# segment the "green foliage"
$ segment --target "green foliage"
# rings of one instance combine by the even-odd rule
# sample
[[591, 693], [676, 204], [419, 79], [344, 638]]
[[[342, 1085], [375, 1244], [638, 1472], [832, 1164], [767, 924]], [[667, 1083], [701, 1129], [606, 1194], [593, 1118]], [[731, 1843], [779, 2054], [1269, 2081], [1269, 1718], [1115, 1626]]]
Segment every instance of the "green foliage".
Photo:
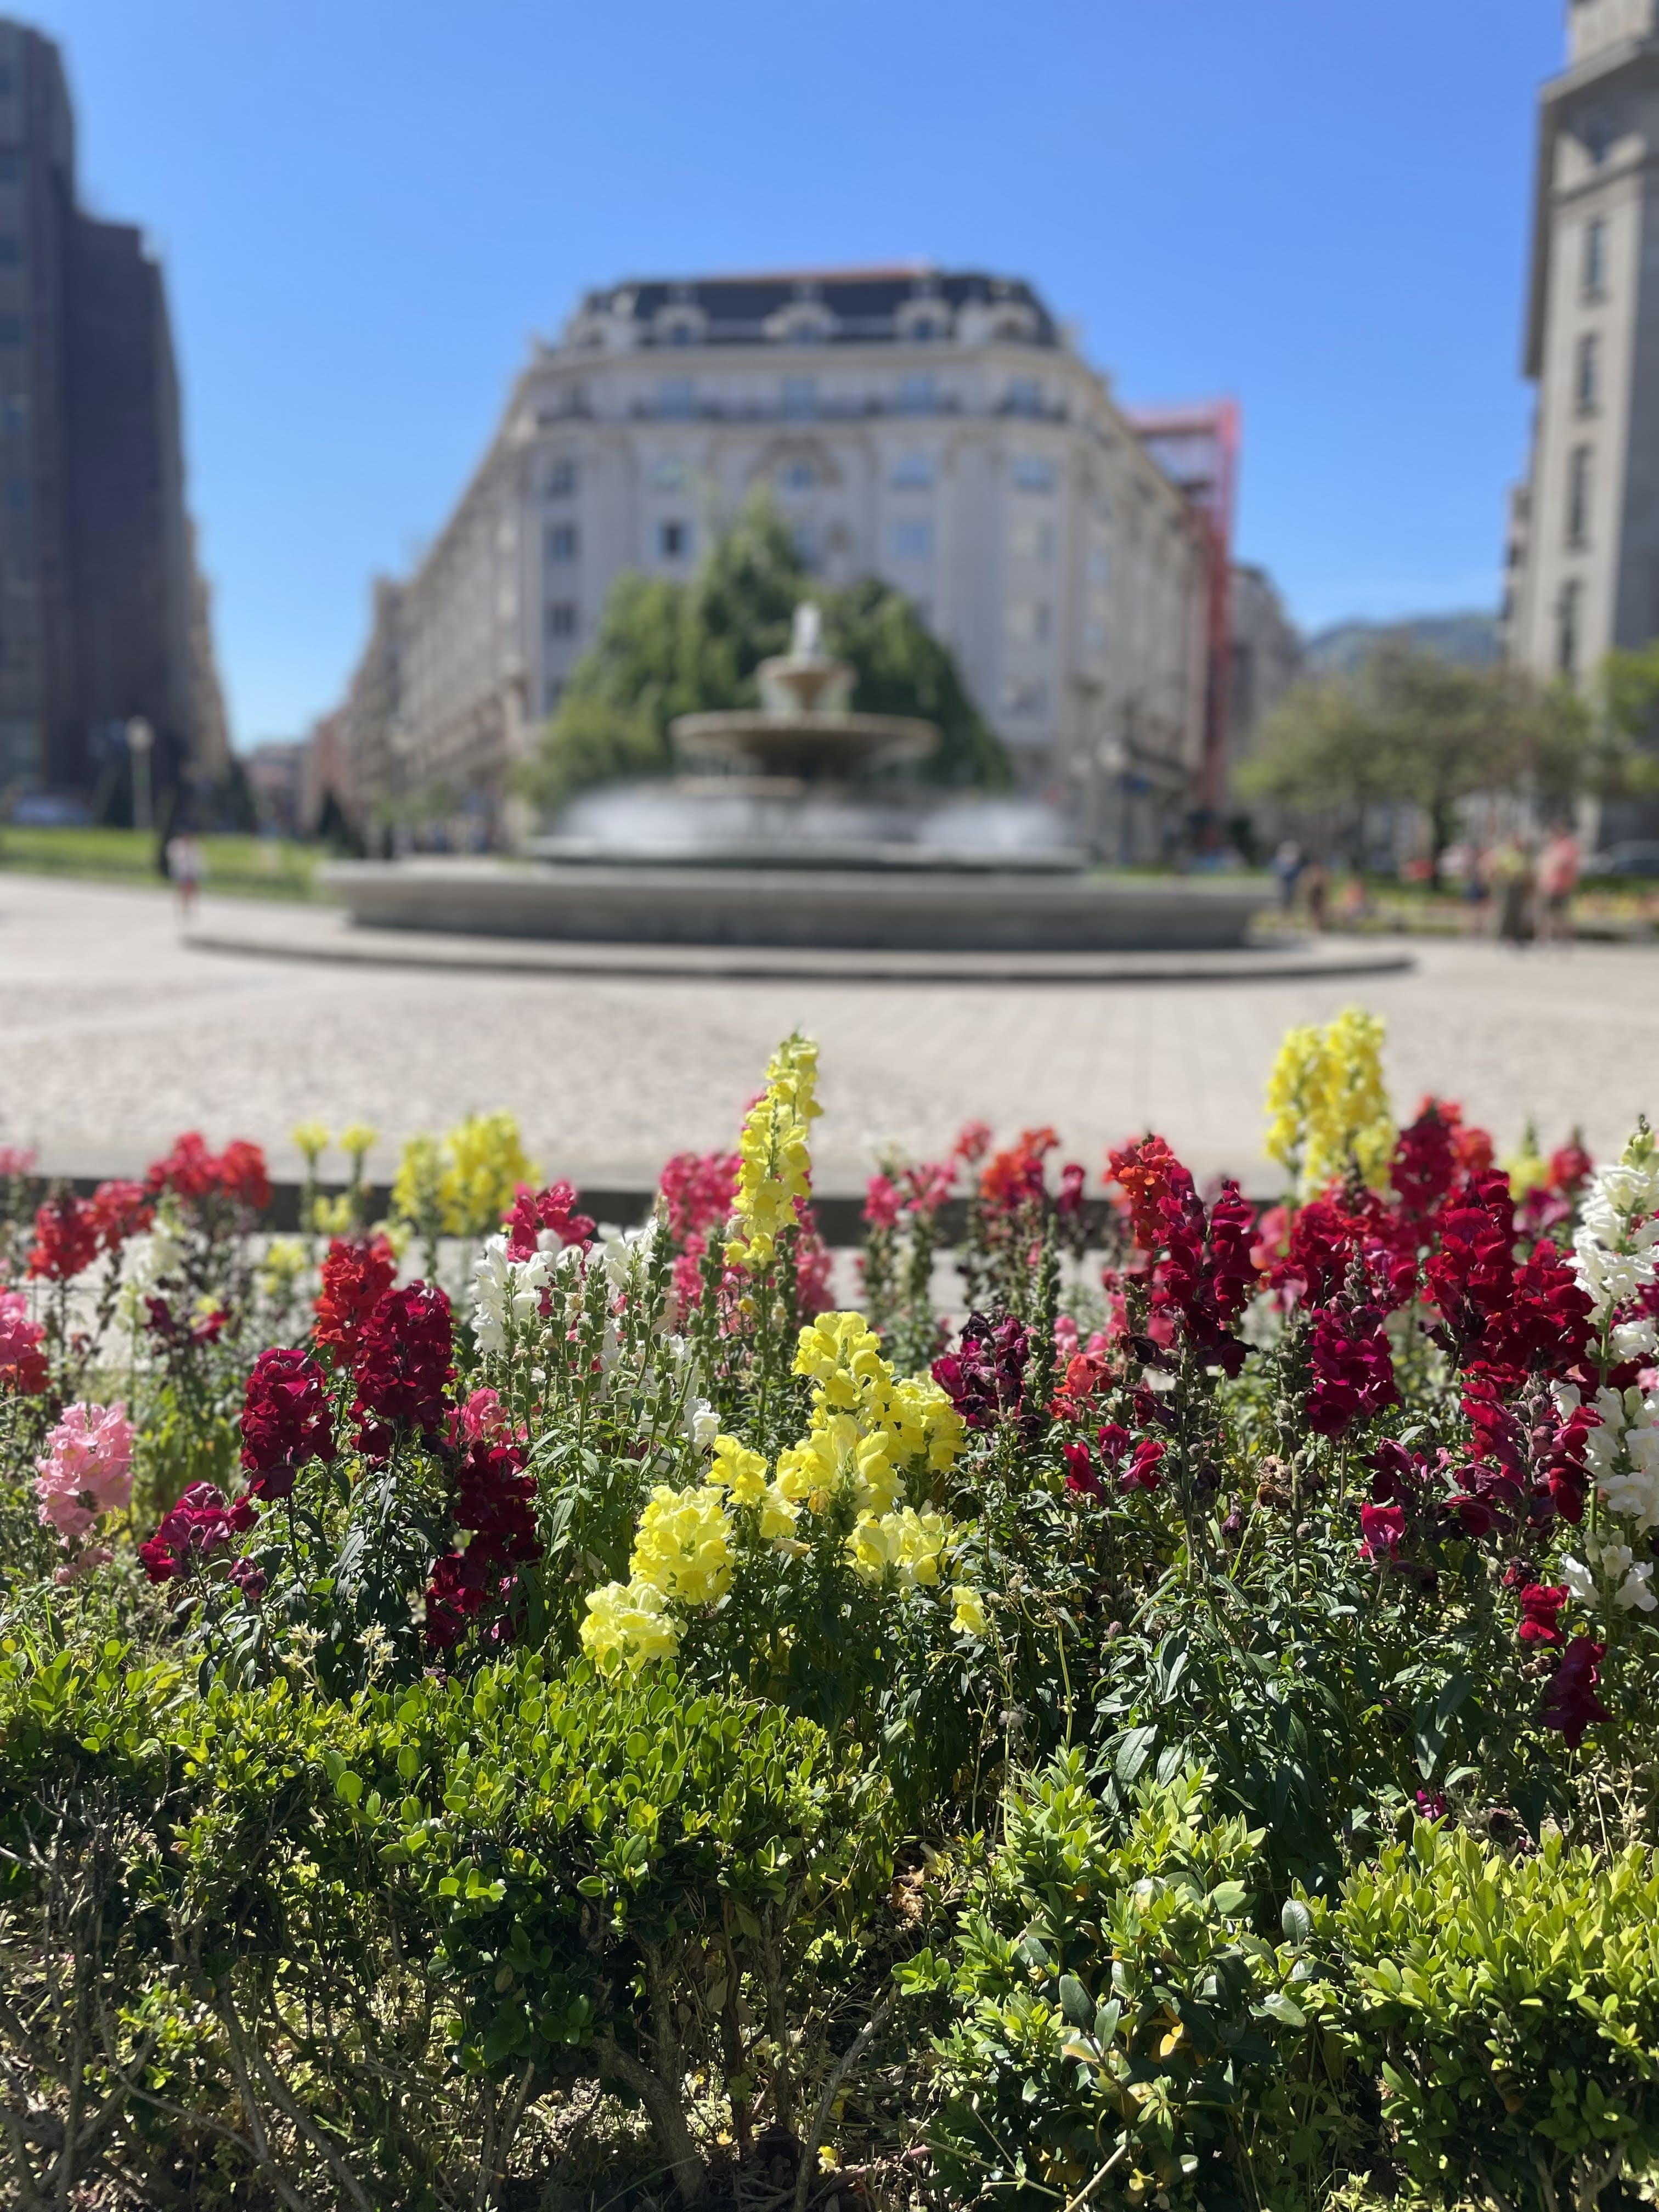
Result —
[[1488, 2203], [1540, 2212], [1637, 2203], [1636, 2184], [1659, 2175], [1659, 1869], [1644, 1848], [1601, 1858], [1549, 1832], [1535, 1855], [1510, 1859], [1464, 1832], [1419, 1821], [1411, 1838], [1354, 1872], [1335, 1904], [1308, 1903], [1307, 1956], [1322, 1978], [1303, 1999], [1339, 2045], [1352, 2079], [1381, 2086], [1380, 2132], [1423, 2202], [1449, 2206], [1475, 2191]]
[[1093, 2181], [1094, 2203], [1212, 2208], [1299, 2203], [1285, 2169], [1307, 2145], [1285, 2067], [1305, 2023], [1274, 1947], [1254, 1931], [1261, 1837], [1240, 1820], [1209, 1821], [1200, 1775], [1141, 1790], [1128, 1822], [1115, 1829], [1090, 1790], [1081, 1753], [1071, 1752], [1008, 1800], [1003, 1841], [970, 1884], [949, 1964], [924, 1953], [902, 1977], [914, 1993], [946, 1986], [957, 2017], [937, 2043], [940, 2110], [933, 2133], [941, 2174], [956, 2201], [1018, 2207], [1051, 2206]]
[[[101, 828], [53, 828], [0, 823], [0, 867], [74, 878], [112, 880], [146, 888], [166, 889], [155, 865], [155, 838], [145, 831]], [[200, 839], [205, 866], [204, 888], [211, 894], [286, 898], [310, 898], [318, 849], [283, 840], [247, 836], [210, 835]]]
[[1552, 807], [1563, 805], [1598, 778], [1590, 720], [1581, 702], [1563, 688], [1543, 689], [1514, 671], [1459, 666], [1426, 651], [1394, 641], [1379, 646], [1352, 675], [1310, 680], [1295, 687], [1270, 717], [1255, 752], [1240, 767], [1239, 785], [1245, 793], [1301, 806], [1348, 809], [1363, 823], [1364, 810], [1379, 801], [1410, 801], [1425, 810], [1437, 855], [1455, 834], [1455, 802], [1476, 792], [1525, 790]]
[[578, 661], [527, 784], [534, 798], [550, 806], [597, 782], [667, 774], [673, 765], [667, 726], [678, 714], [757, 703], [755, 672], [762, 659], [787, 651], [794, 608], [810, 596], [823, 611], [826, 647], [852, 662], [856, 672], [854, 705], [861, 711], [920, 715], [939, 723], [940, 747], [917, 771], [927, 781], [954, 787], [1006, 787], [1010, 773], [1001, 747], [969, 700], [951, 654], [928, 631], [903, 593], [872, 578], [840, 590], [821, 586], [803, 566], [777, 510], [764, 495], [751, 498], [728, 526], [714, 533], [707, 556], [686, 584], [624, 572], [611, 588], [593, 643]]
[[[219, 2124], [251, 2160], [263, 2141], [297, 2185], [398, 2183], [400, 2204], [445, 2202], [437, 2162], [454, 2118], [458, 2064], [477, 2120], [489, 2119], [501, 2085], [518, 2085], [517, 2107], [578, 2077], [607, 2080], [641, 2099], [688, 2200], [702, 2185], [684, 2104], [688, 2071], [770, 2075], [774, 2106], [787, 2117], [811, 1993], [801, 1953], [885, 1872], [880, 1790], [813, 1727], [773, 1709], [688, 1692], [666, 1674], [646, 1686], [608, 1686], [583, 1669], [550, 1680], [539, 1656], [514, 1653], [465, 1683], [432, 1680], [342, 1703], [270, 1688], [200, 1692], [178, 1663], [138, 1664], [118, 1641], [73, 1650], [14, 1636], [0, 1656], [0, 2041], [7, 2067], [70, 2101], [107, 2100], [102, 2137], [132, 2136], [173, 2105], [239, 2115]], [[33, 1976], [52, 1978], [68, 1952], [79, 1964], [50, 2008], [27, 2001]], [[46, 2009], [53, 2032], [15, 2036], [5, 2023]], [[748, 1986], [764, 2020], [757, 2033], [738, 1996]], [[100, 2145], [78, 2146], [84, 2172]]]

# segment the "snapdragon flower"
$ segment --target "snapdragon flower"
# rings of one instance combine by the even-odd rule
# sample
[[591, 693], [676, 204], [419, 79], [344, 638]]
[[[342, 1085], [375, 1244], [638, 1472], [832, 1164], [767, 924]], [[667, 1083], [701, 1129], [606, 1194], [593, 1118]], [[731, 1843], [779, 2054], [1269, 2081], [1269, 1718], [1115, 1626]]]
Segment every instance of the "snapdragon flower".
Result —
[[1659, 1231], [1659, 1148], [1644, 1117], [1618, 1160], [1596, 1171], [1589, 1186], [1573, 1246], [1573, 1263], [1591, 1304], [1595, 1323], [1605, 1327], [1616, 1310], [1655, 1281]]
[[678, 1491], [667, 1486], [657, 1486], [641, 1516], [630, 1561], [631, 1580], [652, 1586], [663, 1596], [694, 1607], [716, 1603], [729, 1589], [732, 1571], [732, 1528], [723, 1490], [713, 1483]]
[[1343, 1010], [1328, 1025], [1293, 1028], [1285, 1036], [1270, 1076], [1267, 1097], [1269, 1123], [1265, 1146], [1269, 1155], [1290, 1170], [1304, 1194], [1320, 1191], [1353, 1161], [1369, 1186], [1384, 1187], [1395, 1144], [1395, 1133], [1382, 1070], [1382, 1023], [1378, 1018], [1353, 1007]]
[[648, 1662], [672, 1657], [678, 1648], [681, 1629], [666, 1610], [662, 1594], [651, 1584], [634, 1581], [625, 1584], [614, 1581], [590, 1593], [586, 1601], [586, 1613], [579, 1633], [582, 1647], [603, 1674], [612, 1674], [623, 1666], [635, 1674]]
[[795, 1033], [780, 1046], [768, 1066], [766, 1089], [746, 1115], [738, 1144], [739, 1175], [725, 1255], [726, 1264], [755, 1274], [764, 1271], [775, 1259], [777, 1237], [799, 1219], [799, 1208], [811, 1199], [810, 1124], [822, 1111], [816, 1100], [817, 1046]]
[[101, 1514], [125, 1507], [131, 1502], [135, 1432], [123, 1401], [106, 1407], [82, 1402], [70, 1405], [46, 1438], [46, 1451], [38, 1459], [35, 1487], [40, 1522], [55, 1528], [64, 1540], [82, 1536]]
[[489, 1356], [505, 1353], [510, 1338], [535, 1322], [540, 1315], [542, 1292], [551, 1279], [550, 1255], [538, 1251], [527, 1259], [509, 1258], [507, 1236], [498, 1233], [489, 1237], [476, 1264], [472, 1296], [472, 1326], [480, 1351]]

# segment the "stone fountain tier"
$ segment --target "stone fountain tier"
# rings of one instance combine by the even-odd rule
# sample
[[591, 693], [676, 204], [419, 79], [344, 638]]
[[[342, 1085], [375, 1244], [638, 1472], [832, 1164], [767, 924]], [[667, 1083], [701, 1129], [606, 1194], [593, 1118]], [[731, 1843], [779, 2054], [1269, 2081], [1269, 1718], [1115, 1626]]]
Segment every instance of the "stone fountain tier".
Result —
[[319, 872], [322, 885], [362, 926], [610, 944], [1005, 952], [1209, 950], [1243, 946], [1253, 915], [1268, 903], [1270, 888], [1259, 878], [1162, 878], [1111, 876], [1084, 870], [858, 866], [641, 866], [610, 861], [532, 863], [434, 859], [398, 862], [336, 864]]
[[675, 719], [670, 734], [678, 756], [693, 768], [730, 768], [753, 785], [840, 786], [881, 769], [927, 757], [937, 746], [939, 733], [933, 724], [914, 718], [853, 714], [772, 711], [764, 708], [692, 714]]

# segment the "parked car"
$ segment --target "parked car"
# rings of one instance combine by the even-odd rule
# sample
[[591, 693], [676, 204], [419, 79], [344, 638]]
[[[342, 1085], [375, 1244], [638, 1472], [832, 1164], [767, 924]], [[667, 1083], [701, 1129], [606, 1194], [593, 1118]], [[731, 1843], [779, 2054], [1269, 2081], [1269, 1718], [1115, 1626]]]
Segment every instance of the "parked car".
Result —
[[1659, 878], [1659, 839], [1621, 842], [1589, 858], [1583, 872], [1589, 877], [1616, 876]]

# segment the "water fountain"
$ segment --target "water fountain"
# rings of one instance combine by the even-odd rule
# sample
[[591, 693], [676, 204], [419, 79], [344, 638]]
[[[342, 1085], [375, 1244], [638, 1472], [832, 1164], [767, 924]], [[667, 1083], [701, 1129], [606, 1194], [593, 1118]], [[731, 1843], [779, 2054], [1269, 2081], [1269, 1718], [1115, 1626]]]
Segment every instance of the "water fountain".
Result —
[[323, 872], [325, 884], [362, 925], [616, 943], [1002, 952], [1218, 949], [1243, 944], [1261, 888], [1224, 877], [1189, 879], [1111, 877], [1093, 869], [1054, 811], [1032, 804], [945, 794], [888, 773], [927, 758], [939, 744], [938, 727], [917, 718], [859, 714], [851, 706], [854, 670], [824, 652], [817, 608], [797, 609], [790, 650], [760, 665], [758, 708], [681, 715], [669, 731], [680, 772], [670, 779], [588, 793], [568, 808], [552, 834], [531, 843], [532, 864], [446, 860], [340, 865]]

